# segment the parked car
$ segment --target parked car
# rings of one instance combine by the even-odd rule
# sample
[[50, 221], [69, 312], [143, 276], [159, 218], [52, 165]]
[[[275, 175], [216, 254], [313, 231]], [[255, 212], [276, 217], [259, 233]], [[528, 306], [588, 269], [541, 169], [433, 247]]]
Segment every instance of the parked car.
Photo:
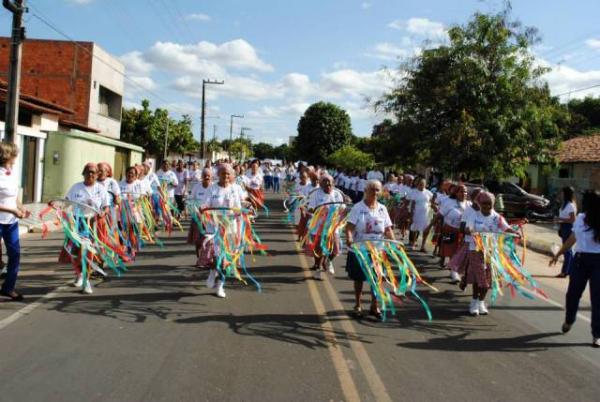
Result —
[[542, 196], [531, 194], [527, 192], [516, 184], [506, 181], [486, 181], [485, 185], [491, 192], [495, 194], [497, 199], [496, 206], [496, 210], [508, 218], [526, 218], [530, 221], [548, 220], [552, 220], [554, 215], [552, 210], [552, 206], [550, 201]]

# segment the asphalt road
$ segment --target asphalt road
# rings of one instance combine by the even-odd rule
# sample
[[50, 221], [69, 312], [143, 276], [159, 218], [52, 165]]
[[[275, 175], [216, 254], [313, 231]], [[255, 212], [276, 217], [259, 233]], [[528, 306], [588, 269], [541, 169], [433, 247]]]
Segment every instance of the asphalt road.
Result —
[[343, 256], [336, 261], [337, 275], [314, 282], [307, 270], [311, 262], [297, 252], [291, 227], [282, 223], [281, 201], [270, 197], [271, 217], [261, 216], [255, 228], [270, 250], [269, 256], [259, 256], [249, 265], [263, 286], [262, 294], [250, 286], [229, 282], [226, 299], [219, 299], [203, 286], [206, 273], [193, 268], [193, 248], [185, 244], [185, 233], [174, 233], [164, 248], [148, 247], [123, 277], [96, 284], [93, 295], [83, 295], [65, 284], [73, 277], [70, 268], [55, 264], [62, 239], [55, 233], [47, 241], [34, 234], [23, 239], [22, 269], [18, 287], [27, 296], [27, 303], [0, 303], [0, 400], [22, 401], [187, 401], [206, 400], [317, 401], [364, 400], [533, 401], [598, 400], [600, 389], [597, 372], [600, 367], [600, 350], [590, 348], [589, 300], [582, 300], [581, 317], [568, 335], [559, 334], [566, 281], [555, 280], [545, 266], [548, 258], [529, 252], [527, 261], [549, 295], [550, 301], [503, 297], [487, 317], [470, 317], [465, 313], [470, 297], [448, 282], [446, 272], [438, 269], [434, 259], [420, 253], [412, 253], [413, 261], [440, 290], [439, 294], [421, 289], [435, 316], [430, 323], [419, 305], [411, 300], [398, 307], [398, 316], [384, 323], [368, 318], [358, 321], [348, 316], [353, 304], [352, 282], [346, 279]]

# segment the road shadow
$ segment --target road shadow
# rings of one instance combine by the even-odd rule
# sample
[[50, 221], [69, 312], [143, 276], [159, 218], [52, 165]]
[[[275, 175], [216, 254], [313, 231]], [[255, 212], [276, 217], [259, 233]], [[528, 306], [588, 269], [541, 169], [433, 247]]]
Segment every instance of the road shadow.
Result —
[[450, 336], [430, 339], [424, 342], [407, 342], [397, 343], [396, 346], [404, 348], [424, 350], [433, 350], [459, 352], [539, 352], [554, 348], [581, 346], [590, 346], [586, 343], [571, 343], [565, 342], [543, 341], [543, 339], [562, 335], [560, 332], [551, 332], [535, 334], [523, 335], [512, 337], [493, 337], [473, 339], [467, 338], [470, 334], [466, 332], [461, 334]]
[[187, 324], [224, 323], [236, 334], [244, 336], [263, 337], [267, 339], [298, 345], [311, 349], [326, 348], [332, 345], [348, 347], [348, 341], [352, 340], [370, 343], [362, 339], [360, 335], [350, 335], [343, 331], [334, 329], [329, 330], [322, 327], [325, 318], [316, 314], [255, 314], [245, 315], [223, 314], [204, 315], [174, 320], [178, 324]]

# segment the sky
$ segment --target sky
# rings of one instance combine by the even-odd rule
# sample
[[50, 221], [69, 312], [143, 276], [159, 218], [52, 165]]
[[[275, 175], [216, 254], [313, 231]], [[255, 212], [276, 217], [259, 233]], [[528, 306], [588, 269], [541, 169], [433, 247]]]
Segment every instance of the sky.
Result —
[[[124, 102], [126, 107], [138, 107], [142, 99], [149, 98], [151, 107], [166, 107], [174, 117], [187, 113], [193, 117], [195, 138], [199, 139], [202, 79], [223, 80], [225, 85], [207, 85], [207, 109], [206, 132], [209, 139], [215, 130], [218, 140], [229, 138], [231, 113], [245, 116], [235, 120], [234, 136], [244, 127], [254, 142], [285, 143], [295, 134], [298, 120], [309, 105], [320, 100], [336, 103], [350, 114], [354, 135], [369, 136], [372, 126], [386, 117], [373, 111], [372, 102], [391, 88], [398, 77], [398, 64], [417, 53], [425, 46], [434, 46], [447, 40], [446, 30], [449, 26], [466, 23], [474, 11], [497, 12], [503, 8], [503, 0], [368, 0], [25, 0], [31, 11], [25, 17], [28, 38], [38, 38], [92, 41], [122, 61], [126, 69]], [[600, 25], [596, 22], [600, 12], [600, 0], [512, 0], [512, 15], [524, 24], [538, 28], [542, 42], [533, 49], [540, 63], [552, 69], [545, 77], [553, 93], [565, 100], [600, 94], [600, 87], [580, 90], [600, 83]], [[0, 35], [10, 36], [10, 15], [7, 10], [0, 9]]]

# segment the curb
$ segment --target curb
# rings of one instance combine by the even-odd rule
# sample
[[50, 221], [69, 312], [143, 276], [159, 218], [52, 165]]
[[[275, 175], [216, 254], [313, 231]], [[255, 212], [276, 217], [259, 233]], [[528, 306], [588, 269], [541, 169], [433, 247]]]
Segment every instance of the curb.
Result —
[[552, 247], [555, 243], [537, 240], [531, 240], [527, 239], [526, 244], [527, 248], [536, 252], [547, 255], [548, 256], [553, 256], [552, 250], [551, 252]]

